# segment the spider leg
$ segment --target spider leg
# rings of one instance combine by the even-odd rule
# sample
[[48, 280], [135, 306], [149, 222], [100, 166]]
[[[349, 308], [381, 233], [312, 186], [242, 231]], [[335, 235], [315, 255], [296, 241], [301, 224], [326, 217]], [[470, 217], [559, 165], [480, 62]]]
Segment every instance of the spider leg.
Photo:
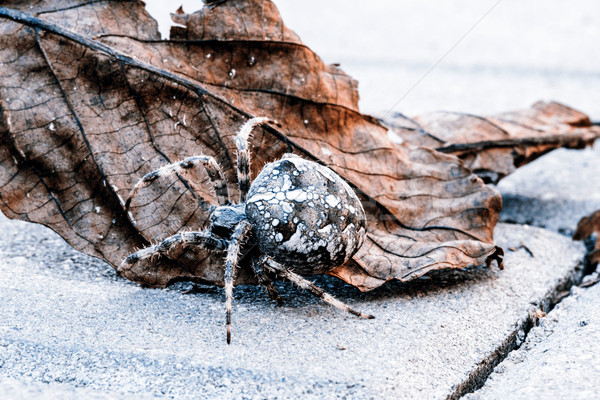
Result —
[[247, 121], [240, 129], [235, 139], [235, 143], [237, 148], [237, 167], [239, 187], [240, 197], [240, 203], [242, 203], [246, 200], [246, 196], [250, 186], [250, 182], [251, 178], [250, 173], [250, 154], [248, 146], [248, 139], [251, 133], [256, 126], [266, 123], [271, 123], [280, 126], [280, 125], [277, 121], [264, 117], [256, 117]]
[[236, 271], [238, 267], [240, 251], [241, 246], [246, 239], [251, 227], [250, 223], [246, 220], [243, 220], [237, 224], [231, 236], [231, 239], [227, 248], [227, 253], [225, 263], [224, 282], [226, 298], [226, 314], [227, 336], [227, 343], [231, 344], [231, 315], [233, 292], [233, 285]]
[[254, 273], [260, 285], [265, 287], [271, 299], [281, 305], [282, 301], [277, 290], [270, 279], [266, 274], [262, 266], [257, 257], [253, 257], [251, 262]]
[[321, 288], [318, 287], [308, 280], [297, 274], [289, 270], [269, 257], [264, 257], [264, 264], [267, 269], [289, 280], [300, 287], [309, 291], [315, 296], [320, 298], [323, 301], [341, 310], [346, 311], [354, 315], [364, 318], [372, 319], [374, 316], [367, 314], [365, 314], [355, 310], [343, 302], [335, 298], [331, 295], [327, 293]]
[[167, 238], [155, 245], [144, 248], [126, 257], [118, 268], [119, 272], [128, 266], [132, 265], [139, 261], [152, 257], [152, 256], [165, 254], [177, 244], [182, 244], [200, 246], [212, 250], [225, 250], [227, 247], [227, 241], [213, 236], [209, 231], [193, 232], [181, 232]]
[[179, 162], [167, 165], [145, 175], [139, 180], [131, 191], [125, 203], [125, 209], [128, 210], [132, 199], [141, 187], [173, 172], [177, 173], [183, 170], [192, 169], [202, 162], [208, 175], [212, 182], [219, 204], [223, 205], [229, 203], [229, 194], [222, 170], [213, 157], [201, 155], [189, 157]]

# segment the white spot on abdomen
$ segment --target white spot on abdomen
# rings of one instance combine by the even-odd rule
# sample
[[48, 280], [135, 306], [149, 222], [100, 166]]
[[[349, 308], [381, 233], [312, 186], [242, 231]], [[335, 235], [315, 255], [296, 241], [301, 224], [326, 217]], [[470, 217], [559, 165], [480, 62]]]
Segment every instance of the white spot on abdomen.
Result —
[[268, 201], [274, 198], [275, 194], [271, 192], [267, 192], [265, 193], [261, 193], [253, 195], [248, 201], [250, 203], [255, 203], [259, 201]]
[[284, 212], [288, 213], [292, 213], [293, 212], [293, 208], [292, 204], [291, 204], [287, 202], [283, 202], [282, 201], [281, 206]]
[[340, 199], [333, 195], [329, 194], [330, 195], [327, 195], [325, 199], [327, 203], [330, 207], [335, 207], [340, 203]]
[[302, 202], [306, 200], [307, 198], [307, 194], [305, 191], [298, 189], [287, 192], [285, 195], [288, 200], [296, 201], [298, 202]]

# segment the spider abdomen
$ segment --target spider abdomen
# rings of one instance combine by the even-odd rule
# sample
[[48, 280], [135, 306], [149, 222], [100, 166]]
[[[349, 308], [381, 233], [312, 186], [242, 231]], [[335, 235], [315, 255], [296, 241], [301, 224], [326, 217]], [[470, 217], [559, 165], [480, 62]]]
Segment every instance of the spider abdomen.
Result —
[[253, 182], [248, 193], [246, 205], [246, 215], [253, 227], [254, 234], [261, 251], [298, 273], [307, 275], [326, 272], [346, 262], [358, 249], [364, 240], [366, 223], [364, 210], [356, 194], [344, 180], [330, 169], [313, 162], [292, 156], [267, 164]]

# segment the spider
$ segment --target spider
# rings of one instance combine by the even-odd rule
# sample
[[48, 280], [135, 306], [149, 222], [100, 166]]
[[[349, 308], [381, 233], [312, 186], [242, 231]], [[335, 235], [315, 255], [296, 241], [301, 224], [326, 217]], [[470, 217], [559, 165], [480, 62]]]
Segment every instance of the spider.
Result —
[[242, 249], [247, 251], [253, 271], [259, 284], [265, 287], [270, 297], [279, 303], [280, 298], [267, 272], [289, 280], [329, 304], [363, 318], [373, 318], [373, 316], [358, 312], [301, 276], [326, 273], [348, 261], [364, 241], [366, 221], [364, 209], [355, 193], [343, 179], [329, 168], [288, 153], [282, 159], [266, 164], [251, 185], [248, 139], [255, 126], [269, 123], [279, 125], [277, 121], [260, 116], [249, 120], [241, 127], [235, 138], [237, 150], [237, 171], [239, 186], [239, 204], [231, 203], [221, 168], [212, 157], [204, 155], [192, 156], [144, 175], [136, 184], [124, 204], [127, 211], [133, 197], [141, 187], [169, 174], [203, 165], [213, 185], [219, 206], [215, 207], [209, 217], [210, 227], [202, 231], [180, 232], [163, 240], [157, 244], [140, 250], [126, 257], [119, 267], [119, 271], [141, 260], [168, 253], [175, 245], [197, 246], [225, 253], [224, 283], [226, 303], [227, 344], [231, 343], [231, 316], [233, 284]]

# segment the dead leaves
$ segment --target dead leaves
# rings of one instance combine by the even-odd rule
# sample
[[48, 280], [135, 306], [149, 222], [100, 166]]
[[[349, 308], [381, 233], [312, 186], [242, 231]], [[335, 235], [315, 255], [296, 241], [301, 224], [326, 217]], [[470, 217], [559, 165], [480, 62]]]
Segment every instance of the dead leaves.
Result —
[[403, 140], [416, 145], [425, 145], [447, 154], [453, 154], [461, 158], [466, 166], [487, 182], [496, 183], [517, 168], [558, 147], [581, 148], [592, 144], [600, 135], [600, 127], [592, 125], [587, 115], [561, 104], [554, 102], [538, 102], [528, 109], [487, 117], [451, 112], [436, 112], [411, 119], [399, 114], [385, 120]]
[[[206, 223], [215, 199], [204, 171], [167, 180], [139, 191], [128, 216], [122, 202], [141, 176], [168, 163], [196, 154], [212, 155], [223, 168], [232, 196], [237, 195], [233, 135], [252, 116], [265, 116], [282, 121], [282, 128], [264, 127], [252, 137], [252, 176], [256, 176], [264, 164], [290, 152], [324, 163], [346, 179], [360, 195], [368, 215], [368, 239], [353, 261], [332, 273], [365, 291], [392, 279], [410, 280], [436, 269], [479, 265], [501, 257], [501, 250], [494, 246], [492, 236], [501, 206], [500, 195], [472, 173], [471, 169], [494, 181], [543, 152], [566, 143], [588, 144], [588, 135], [598, 135], [577, 112], [552, 104], [485, 120], [477, 117], [440, 115], [394, 119], [394, 131], [405, 143], [394, 143], [386, 126], [358, 111], [357, 83], [338, 67], [324, 64], [282, 21], [274, 5], [268, 1], [216, 1], [194, 14], [176, 13], [170, 40], [161, 40], [154, 21], [146, 13], [141, 2], [40, 2], [31, 7], [9, 0], [0, 11], [0, 190], [0, 207], [7, 216], [45, 224], [61, 234], [73, 247], [117, 265], [135, 249], [185, 229], [201, 229]], [[164, 286], [181, 279], [222, 285], [222, 259], [203, 251], [180, 250], [158, 261], [136, 264], [125, 277], [147, 285]], [[529, 143], [542, 130], [544, 137], [561, 137], [557, 142]], [[254, 282], [246, 267], [238, 275], [237, 283]], [[518, 141], [498, 147], [508, 138]]]

